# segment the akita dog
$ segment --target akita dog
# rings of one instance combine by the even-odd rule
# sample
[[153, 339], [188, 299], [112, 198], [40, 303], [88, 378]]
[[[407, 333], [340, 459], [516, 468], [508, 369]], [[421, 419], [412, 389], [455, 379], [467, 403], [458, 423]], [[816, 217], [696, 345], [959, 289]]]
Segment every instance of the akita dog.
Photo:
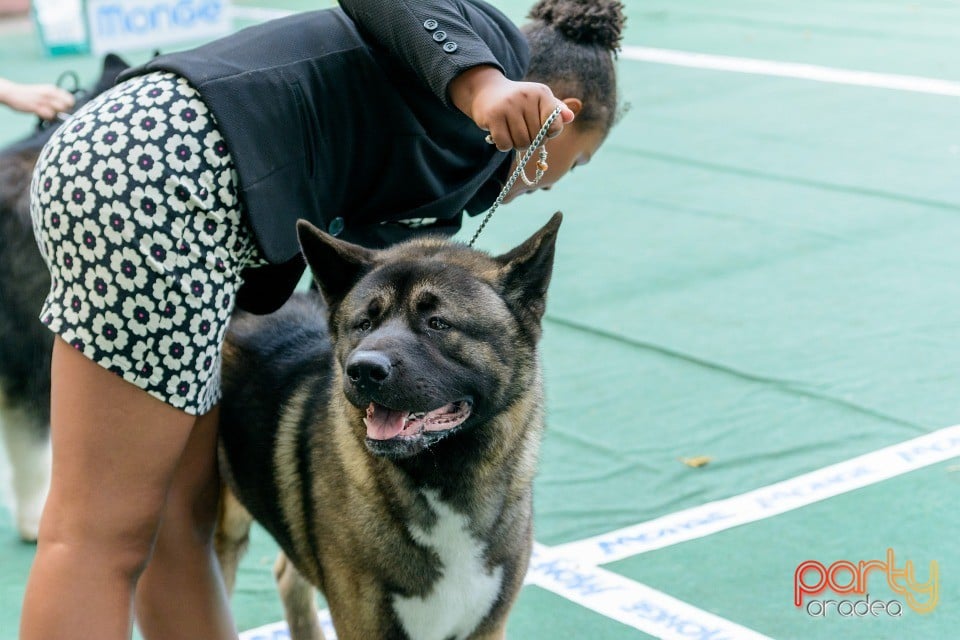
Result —
[[225, 346], [220, 465], [226, 485], [216, 545], [230, 587], [253, 518], [267, 528], [283, 550], [275, 570], [293, 639], [321, 639], [312, 587], [322, 590], [340, 640], [431, 640], [504, 638], [507, 615], [523, 583], [532, 545], [532, 486], [543, 427], [543, 398], [538, 346], [561, 214], [557, 214], [536, 235], [498, 258], [443, 239], [418, 239], [375, 252], [334, 238], [301, 221], [298, 228], [302, 249], [322, 296], [300, 295], [270, 316], [236, 315]]

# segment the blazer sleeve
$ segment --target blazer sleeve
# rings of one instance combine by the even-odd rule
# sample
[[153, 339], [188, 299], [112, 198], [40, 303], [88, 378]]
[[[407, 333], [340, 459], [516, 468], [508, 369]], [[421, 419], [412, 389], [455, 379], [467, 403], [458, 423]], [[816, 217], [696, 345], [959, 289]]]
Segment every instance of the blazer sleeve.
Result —
[[356, 24], [365, 37], [411, 68], [443, 103], [453, 108], [447, 90], [450, 83], [457, 75], [475, 66], [490, 65], [516, 80], [518, 65], [522, 66], [519, 76], [525, 71], [528, 55], [525, 38], [500, 12], [485, 4], [452, 0], [340, 0], [340, 7]]

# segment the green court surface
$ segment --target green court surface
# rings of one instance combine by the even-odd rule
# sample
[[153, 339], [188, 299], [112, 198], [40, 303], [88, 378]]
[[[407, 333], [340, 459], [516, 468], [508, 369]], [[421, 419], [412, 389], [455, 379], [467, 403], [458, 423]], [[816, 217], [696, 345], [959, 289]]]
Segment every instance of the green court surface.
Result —
[[[960, 4], [946, 0], [813, 0], [801, 3], [778, 0], [627, 0], [629, 22], [619, 66], [626, 113], [596, 158], [549, 192], [526, 198], [497, 213], [478, 245], [501, 252], [521, 241], [558, 209], [565, 211], [543, 342], [549, 421], [536, 489], [537, 558], [508, 628], [511, 639], [735, 638], [822, 639], [955, 639], [960, 622], [960, 431], [948, 428], [960, 422], [960, 77]], [[903, 615], [841, 615], [864, 596], [829, 589], [794, 606], [795, 570], [803, 561], [886, 561], [888, 548], [895, 554], [894, 571], [911, 561], [916, 583], [926, 583], [936, 562], [936, 607], [918, 614], [877, 568], [865, 580], [871, 601], [900, 601]], [[276, 546], [258, 529], [238, 579], [233, 608], [240, 630], [261, 628], [283, 617], [270, 574]], [[20, 80], [52, 80], [66, 68], [92, 81], [98, 62], [90, 57], [43, 58], [27, 22], [0, 22], [0, 75]], [[8, 510], [0, 509], [0, 640], [14, 638], [32, 547], [17, 542]], [[0, 112], [0, 142], [11, 141], [28, 132], [32, 119]], [[528, 2], [495, 2], [520, 22]], [[841, 602], [823, 616], [811, 615], [810, 600]], [[329, 4], [287, 1], [270, 7], [300, 10]], [[796, 67], [770, 62], [814, 65], [811, 78], [796, 78]], [[265, 628], [244, 638], [282, 638], [282, 632]], [[681, 461], [702, 456], [710, 462], [697, 468]], [[850, 583], [849, 571], [838, 571], [835, 586]], [[692, 62], [677, 53], [706, 53]], [[460, 235], [468, 240], [476, 219]]]

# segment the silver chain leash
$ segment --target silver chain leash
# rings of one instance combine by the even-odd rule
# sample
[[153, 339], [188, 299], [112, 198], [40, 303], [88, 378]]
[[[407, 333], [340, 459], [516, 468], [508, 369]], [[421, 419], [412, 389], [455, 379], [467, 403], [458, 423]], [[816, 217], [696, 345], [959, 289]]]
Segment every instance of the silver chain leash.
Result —
[[[522, 156], [520, 151], [515, 151], [518, 158], [517, 166], [514, 171], [503, 187], [495, 201], [489, 210], [467, 246], [472, 247], [480, 234], [512, 188], [518, 178], [522, 177], [525, 183], [530, 186], [536, 185], [542, 178], [547, 168], [547, 151], [545, 146], [541, 147], [551, 125], [560, 114], [563, 106], [559, 104], [546, 120], [535, 138], [525, 150]], [[540, 153], [535, 176], [532, 180], [526, 176], [525, 168], [535, 152], [540, 147]]]

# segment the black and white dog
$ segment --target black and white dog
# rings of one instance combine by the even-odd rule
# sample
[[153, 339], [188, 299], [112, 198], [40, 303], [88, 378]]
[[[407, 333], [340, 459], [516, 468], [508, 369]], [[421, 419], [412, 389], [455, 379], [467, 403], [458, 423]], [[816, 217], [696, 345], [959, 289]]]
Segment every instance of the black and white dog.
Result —
[[[49, 275], [34, 238], [29, 208], [29, 192], [33, 169], [41, 149], [60, 123], [43, 123], [34, 133], [0, 151], [0, 428], [11, 465], [16, 526], [21, 537], [29, 542], [35, 540], [41, 512], [49, 484], [50, 464], [49, 434], [50, 353], [54, 336], [37, 319], [50, 285]], [[105, 57], [100, 79], [90, 91], [78, 95], [77, 107], [113, 85], [118, 74], [129, 66], [121, 58], [111, 54]]]

